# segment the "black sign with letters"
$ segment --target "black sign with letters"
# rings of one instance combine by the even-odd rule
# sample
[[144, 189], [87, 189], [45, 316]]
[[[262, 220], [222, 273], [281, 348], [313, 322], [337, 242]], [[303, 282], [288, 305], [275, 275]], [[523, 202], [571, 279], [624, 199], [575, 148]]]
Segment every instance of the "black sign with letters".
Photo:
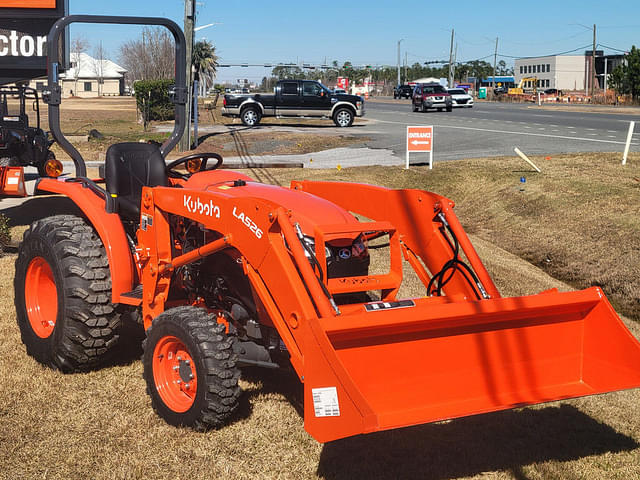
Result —
[[[56, 21], [68, 13], [68, 0], [0, 0], [0, 85], [25, 80], [46, 76], [47, 38], [49, 30]], [[68, 59], [66, 41], [68, 35], [63, 34], [60, 47], [65, 54], [61, 58]]]

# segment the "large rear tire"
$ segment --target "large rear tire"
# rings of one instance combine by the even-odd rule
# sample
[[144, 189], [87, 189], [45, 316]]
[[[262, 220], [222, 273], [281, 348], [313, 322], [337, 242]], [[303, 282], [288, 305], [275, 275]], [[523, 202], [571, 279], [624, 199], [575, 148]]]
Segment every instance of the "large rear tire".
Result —
[[144, 351], [143, 358], [144, 376], [154, 411], [168, 423], [177, 426], [188, 426], [200, 431], [223, 426], [238, 407], [238, 400], [241, 392], [238, 382], [240, 371], [236, 364], [237, 355], [232, 351], [235, 338], [225, 333], [225, 325], [216, 322], [212, 314], [201, 308], [186, 306], [169, 309], [156, 317], [147, 332], [147, 338], [143, 345]]
[[18, 325], [28, 354], [45, 365], [66, 372], [85, 371], [96, 367], [105, 361], [119, 340], [120, 316], [111, 302], [111, 280], [107, 257], [103, 244], [93, 229], [84, 219], [69, 214], [50, 217], [34, 222], [24, 235], [15, 265], [14, 290]]
[[240, 115], [242, 123], [246, 126], [251, 127], [257, 126], [261, 120], [261, 116], [259, 110], [255, 107], [251, 106], [243, 109], [241, 115]]

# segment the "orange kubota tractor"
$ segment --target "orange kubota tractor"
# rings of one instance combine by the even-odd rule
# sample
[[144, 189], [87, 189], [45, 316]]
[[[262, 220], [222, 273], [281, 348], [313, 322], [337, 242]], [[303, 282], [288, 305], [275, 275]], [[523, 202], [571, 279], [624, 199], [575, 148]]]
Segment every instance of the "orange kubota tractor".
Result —
[[[59, 33], [72, 21], [166, 25], [174, 35], [178, 65], [184, 65], [184, 36], [172, 21], [148, 18], [75, 16], [59, 20], [50, 33], [48, 102], [53, 136], [76, 162], [76, 178], [41, 179], [36, 190], [68, 196], [82, 212], [81, 216], [51, 216], [34, 222], [25, 234], [16, 263], [15, 289], [18, 324], [28, 353], [44, 364], [68, 373], [98, 367], [118, 344], [123, 315], [138, 312], [146, 333], [143, 358], [144, 374], [153, 409], [170, 424], [203, 429], [222, 426], [237, 408], [240, 392], [238, 381], [243, 366], [293, 367], [304, 387], [304, 421], [306, 430], [321, 443], [349, 436], [579, 396], [640, 386], [640, 344], [626, 329], [599, 288], [563, 293], [553, 290], [531, 296], [502, 298], [453, 212], [453, 202], [433, 193], [416, 190], [394, 190], [368, 185], [325, 182], [294, 182], [287, 188], [259, 183], [244, 174], [221, 170], [222, 158], [213, 154], [192, 155], [165, 165], [165, 156], [180, 138], [185, 122], [184, 72], [178, 69], [175, 89], [176, 129], [162, 147], [128, 142], [111, 146], [106, 156], [104, 186], [87, 178], [83, 160], [59, 130], [56, 46]], [[399, 291], [409, 269], [423, 283], [420, 295], [401, 299]]]

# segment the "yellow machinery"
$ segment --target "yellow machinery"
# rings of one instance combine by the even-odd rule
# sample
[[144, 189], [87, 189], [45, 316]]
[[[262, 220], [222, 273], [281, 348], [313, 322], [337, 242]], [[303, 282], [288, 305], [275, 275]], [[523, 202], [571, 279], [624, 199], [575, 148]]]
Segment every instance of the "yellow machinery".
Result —
[[533, 93], [536, 93], [538, 78], [536, 77], [523, 77], [520, 81], [517, 87], [509, 88], [508, 93], [509, 94], [521, 95], [525, 93], [524, 91], [524, 87], [529, 81], [533, 87]]

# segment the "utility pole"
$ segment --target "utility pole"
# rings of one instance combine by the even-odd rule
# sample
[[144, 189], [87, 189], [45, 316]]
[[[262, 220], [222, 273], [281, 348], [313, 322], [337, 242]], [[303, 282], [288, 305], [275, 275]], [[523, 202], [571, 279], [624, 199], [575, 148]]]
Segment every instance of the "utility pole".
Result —
[[454, 29], [452, 29], [451, 34], [450, 54], [449, 65], [449, 71], [448, 84], [449, 88], [453, 88], [453, 60], [454, 38]]
[[401, 60], [400, 45], [403, 40], [404, 39], [400, 39], [397, 43], [397, 86], [401, 85], [400, 62]]
[[408, 82], [408, 76], [407, 72], [408, 64], [408, 53], [409, 52], [405, 51], [405, 58], [404, 65], [405, 63], [404, 74], [405, 82], [409, 83]]
[[457, 63], [457, 43], [456, 41], [455, 46], [453, 58], [453, 66], [454, 64], [453, 73], [453, 82], [455, 85], [455, 66]]
[[498, 41], [498, 37], [496, 37], [496, 40], [494, 54], [494, 67], [493, 71], [492, 88], [495, 89], [495, 83], [497, 64], [497, 53]]
[[591, 74], [591, 102], [595, 101], [594, 100], [594, 91], [596, 78], [595, 75], [595, 68], [596, 46], [596, 23], [593, 26], [593, 47], [592, 51]]
[[186, 86], [187, 92], [186, 115], [185, 130], [179, 144], [179, 151], [185, 151], [190, 150], [191, 146], [191, 113], [192, 91], [191, 87], [192, 83], [192, 56], [194, 37], [195, 11], [195, 0], [185, 0], [184, 32], [186, 43], [186, 64], [184, 67], [186, 70]]

